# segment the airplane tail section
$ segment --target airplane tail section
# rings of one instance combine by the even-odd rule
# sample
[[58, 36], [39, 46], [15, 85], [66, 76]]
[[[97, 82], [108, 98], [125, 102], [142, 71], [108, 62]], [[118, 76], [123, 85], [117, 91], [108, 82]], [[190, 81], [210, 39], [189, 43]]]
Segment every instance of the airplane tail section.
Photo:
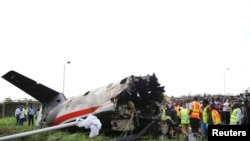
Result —
[[12, 71], [7, 72], [6, 74], [2, 76], [2, 78], [14, 85], [28, 94], [37, 100], [43, 103], [49, 103], [53, 100], [55, 100], [58, 102], [62, 102], [66, 100], [66, 97], [62, 94], [50, 88], [49, 88], [42, 84], [40, 84], [33, 80], [19, 73], [12, 70]]

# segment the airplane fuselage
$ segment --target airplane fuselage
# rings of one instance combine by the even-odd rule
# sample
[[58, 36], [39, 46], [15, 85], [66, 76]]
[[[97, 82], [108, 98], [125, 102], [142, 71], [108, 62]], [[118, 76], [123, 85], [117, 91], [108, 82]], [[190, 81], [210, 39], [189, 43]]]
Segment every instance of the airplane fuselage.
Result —
[[96, 89], [95, 90], [84, 93], [69, 99], [61, 103], [60, 103], [56, 106], [53, 105], [54, 108], [48, 107], [47, 108], [52, 110], [50, 110], [45, 118], [46, 123], [49, 125], [56, 125], [64, 123], [71, 121], [73, 121], [77, 118], [83, 118], [87, 116], [87, 115], [91, 113], [93, 114], [108, 111], [115, 111], [115, 105], [113, 101], [112, 103], [112, 99], [113, 99], [123, 91], [126, 89], [127, 85], [126, 83], [120, 85], [118, 81], [117, 83], [112, 83], [105, 87], [101, 87]]

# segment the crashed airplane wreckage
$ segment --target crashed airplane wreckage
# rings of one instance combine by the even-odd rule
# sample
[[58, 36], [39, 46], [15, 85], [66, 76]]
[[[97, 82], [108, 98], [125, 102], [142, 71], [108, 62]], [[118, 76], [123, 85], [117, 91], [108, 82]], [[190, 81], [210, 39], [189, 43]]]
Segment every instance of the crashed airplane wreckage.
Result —
[[[97, 117], [101, 121], [102, 125], [100, 133], [109, 133], [116, 132], [125, 133], [124, 136], [120, 136], [114, 139], [114, 141], [136, 140], [154, 128], [160, 122], [160, 105], [164, 100], [164, 86], [161, 86], [155, 74], [143, 76], [136, 76], [132, 75], [125, 78], [120, 81], [89, 91], [69, 99], [68, 99], [62, 94], [19, 73], [14, 71], [10, 71], [1, 77], [41, 102], [39, 123], [45, 123], [47, 127], [33, 131], [2, 137], [0, 137], [0, 140], [3, 140], [21, 137], [39, 133], [61, 128], [76, 128], [76, 119], [79, 118], [84, 119], [91, 114]], [[125, 134], [129, 132], [129, 135]]]

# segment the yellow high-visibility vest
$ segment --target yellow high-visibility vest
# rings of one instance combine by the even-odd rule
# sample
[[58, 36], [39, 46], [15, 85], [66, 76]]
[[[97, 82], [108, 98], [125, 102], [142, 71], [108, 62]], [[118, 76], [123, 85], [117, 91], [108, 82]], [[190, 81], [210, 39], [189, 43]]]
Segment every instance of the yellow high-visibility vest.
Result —
[[202, 114], [202, 122], [204, 123], [208, 123], [208, 119], [207, 108], [210, 106], [207, 106], [203, 109]]
[[230, 119], [230, 123], [236, 123], [237, 121], [237, 113], [239, 109], [240, 111], [240, 108], [236, 108], [236, 110], [235, 108], [231, 114]]
[[168, 119], [170, 117], [166, 115], [166, 112], [164, 108], [162, 106], [161, 108], [161, 120], [164, 121]]
[[186, 107], [185, 109], [181, 109], [180, 113], [181, 123], [182, 124], [189, 124], [190, 122], [189, 117], [188, 113], [189, 115], [189, 111]]

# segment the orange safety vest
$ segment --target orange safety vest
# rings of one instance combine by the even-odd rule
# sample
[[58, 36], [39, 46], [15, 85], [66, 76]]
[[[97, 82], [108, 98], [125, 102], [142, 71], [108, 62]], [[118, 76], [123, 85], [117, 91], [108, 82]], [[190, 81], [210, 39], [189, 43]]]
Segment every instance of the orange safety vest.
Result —
[[212, 118], [214, 125], [220, 124], [221, 122], [221, 118], [217, 110], [213, 109], [212, 112]]
[[192, 112], [189, 116], [191, 118], [200, 118], [200, 112], [201, 106], [199, 102], [195, 101], [192, 102], [193, 107]]

